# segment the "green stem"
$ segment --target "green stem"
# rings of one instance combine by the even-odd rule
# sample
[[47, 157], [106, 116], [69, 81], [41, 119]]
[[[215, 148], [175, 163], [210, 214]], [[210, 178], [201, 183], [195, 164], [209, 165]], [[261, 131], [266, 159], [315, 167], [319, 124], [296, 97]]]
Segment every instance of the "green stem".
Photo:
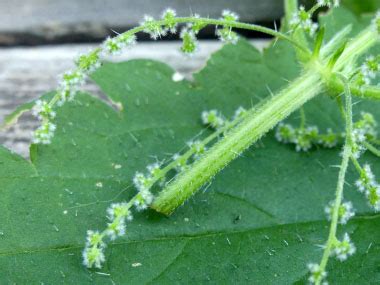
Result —
[[374, 146], [370, 143], [366, 141], [364, 141], [363, 144], [368, 150], [378, 157], [380, 157], [380, 150], [379, 150]]
[[[191, 148], [187, 151], [176, 160], [173, 161], [168, 164], [160, 170], [160, 174], [154, 177], [151, 182], [149, 187], [153, 187], [152, 186], [163, 178], [166, 177], [167, 173], [176, 167], [178, 163], [178, 160], [188, 160], [195, 152], [196, 151]], [[228, 122], [221, 128], [214, 132], [203, 140], [202, 139], [201, 144], [205, 146], [207, 145], [217, 138], [222, 134], [226, 132], [241, 122], [246, 115], [243, 115], [230, 122]]]
[[[317, 61], [313, 61], [308, 64], [304, 74], [279, 93], [278, 95], [273, 97], [255, 112], [249, 111], [248, 115], [240, 124], [230, 131], [229, 135], [219, 141], [188, 169], [179, 174], [176, 178], [163, 189], [153, 203], [152, 208], [165, 214], [170, 214], [174, 209], [182, 204], [202, 186], [218, 173], [223, 168], [247, 148], [278, 123], [286, 117], [320, 92], [328, 81], [331, 76], [331, 70]], [[334, 66], [334, 70], [339, 71], [344, 68], [343, 62], [351, 62], [366, 51], [378, 41], [373, 39], [376, 35], [371, 26], [348, 43], [346, 48]]]
[[355, 167], [359, 175], [361, 175], [362, 171], [362, 168], [360, 164], [356, 158], [351, 155], [350, 160], [351, 158], [351, 161]]
[[301, 107], [306, 102], [321, 92], [322, 86], [320, 75], [314, 71], [308, 71], [283, 90], [276, 96], [273, 97], [256, 110], [249, 111], [246, 118], [237, 126], [229, 132], [229, 134], [218, 142], [197, 161], [190, 168], [179, 174], [177, 178], [162, 191], [152, 204], [152, 208], [160, 212], [168, 215], [176, 208], [182, 204], [204, 184], [208, 181], [217, 173], [263, 135], [294, 111]]
[[[349, 84], [349, 87], [352, 94], [358, 97], [365, 99], [371, 99], [380, 100], [380, 88], [375, 86], [366, 86], [360, 87], [356, 85], [352, 84]], [[328, 86], [330, 90], [334, 93], [339, 94], [343, 92], [344, 90], [344, 84], [338, 79], [332, 76], [329, 82]]]
[[305, 129], [306, 123], [306, 117], [305, 112], [303, 107], [301, 107], [300, 110], [300, 129], [303, 130]]
[[[333, 206], [331, 221], [328, 239], [326, 244], [320, 265], [320, 271], [323, 272], [325, 271], [331, 252], [337, 239], [336, 234], [339, 216], [339, 209], [341, 205], [343, 197], [343, 193], [345, 180], [345, 176], [347, 171], [349, 161], [352, 151], [352, 109], [352, 101], [351, 94], [349, 86], [347, 79], [343, 76], [341, 76], [344, 82], [345, 86], [345, 97], [346, 105], [345, 103], [346, 110], [345, 114], [346, 126], [346, 138], [344, 147], [342, 160], [339, 173], [338, 180], [335, 197], [334, 208]], [[316, 283], [317, 285], [321, 284], [322, 279], [318, 279]]]
[[286, 31], [290, 30], [290, 23], [293, 16], [297, 11], [298, 9], [299, 3], [298, 5], [298, 0], [286, 0], [284, 1], [285, 15], [284, 30]]
[[[258, 25], [245, 23], [234, 21], [229, 21], [222, 19], [196, 18], [198, 17], [177, 17], [172, 20], [172, 23], [180, 24], [187, 23], [199, 24], [219, 26], [228, 26], [232, 28], [247, 30], [256, 31], [276, 37], [280, 39], [286, 40], [293, 44], [296, 47], [301, 50], [308, 55], [311, 53], [309, 49], [294, 39], [282, 33], [275, 30]], [[147, 25], [142, 25], [131, 29], [121, 34], [127, 36], [131, 36], [144, 31], [150, 27]], [[167, 25], [167, 20], [156, 20], [149, 24], [155, 24], [161, 26]], [[58, 102], [60, 98], [59, 94], [56, 94], [49, 103], [50, 106], [52, 106]], [[98, 48], [97, 51], [100, 52], [102, 48]]]

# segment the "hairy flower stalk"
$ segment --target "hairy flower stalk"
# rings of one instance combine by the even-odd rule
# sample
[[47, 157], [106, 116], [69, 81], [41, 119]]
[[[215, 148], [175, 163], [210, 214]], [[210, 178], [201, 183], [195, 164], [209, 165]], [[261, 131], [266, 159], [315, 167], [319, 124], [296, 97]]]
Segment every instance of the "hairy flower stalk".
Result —
[[[212, 25], [223, 28], [215, 30], [217, 35], [222, 41], [233, 43], [237, 43], [238, 35], [232, 30], [233, 28], [240, 29], [258, 31], [290, 42], [305, 54], [309, 54], [309, 50], [302, 44], [283, 33], [264, 27], [257, 25], [238, 22], [238, 16], [230, 11], [223, 11], [222, 18], [218, 19], [201, 18], [197, 15], [190, 17], [177, 17], [175, 11], [170, 8], [164, 11], [161, 19], [156, 20], [149, 16], [145, 16], [141, 25], [118, 35], [112, 38], [108, 38], [103, 42], [102, 46], [91, 51], [89, 53], [80, 55], [76, 62], [76, 68], [63, 74], [58, 86], [56, 94], [48, 103], [51, 109], [61, 106], [67, 101], [72, 101], [90, 74], [101, 66], [102, 56], [115, 55], [120, 54], [123, 50], [132, 46], [136, 43], [136, 34], [140, 32], [148, 33], [152, 39], [157, 39], [167, 34], [176, 32], [178, 24], [187, 24], [180, 35], [183, 41], [183, 45], [181, 49], [184, 53], [190, 55], [196, 51], [197, 47], [197, 43], [196, 36], [199, 31], [208, 25]], [[44, 119], [41, 126], [34, 135], [34, 142], [47, 144], [51, 143], [56, 127], [50, 120]], [[16, 121], [17, 116], [3, 126], [6, 127]]]
[[197, 161], [190, 168], [179, 174], [179, 176], [163, 190], [155, 200], [151, 207], [158, 211], [168, 215], [176, 208], [182, 204], [204, 184], [231, 161], [237, 157], [246, 149], [268, 131], [294, 111], [319, 93], [322, 89], [321, 77], [318, 73], [312, 72], [308, 72], [291, 84], [276, 96], [267, 101], [264, 105], [257, 109], [248, 111], [246, 118], [238, 125], [229, 132]]
[[[349, 88], [348, 81], [344, 76], [341, 76], [342, 80], [345, 85], [345, 98], [346, 102], [345, 106], [345, 116], [346, 126], [345, 128], [346, 134], [345, 144], [343, 148], [342, 160], [339, 172], [338, 180], [334, 203], [331, 212], [331, 221], [329, 235], [319, 267], [320, 272], [326, 272], [326, 267], [330, 256], [334, 249], [339, 259], [344, 260], [348, 255], [353, 253], [353, 246], [349, 248], [350, 244], [346, 242], [348, 238], [345, 237], [345, 241], [340, 242], [337, 238], [336, 235], [337, 228], [340, 217], [340, 211], [342, 203], [345, 178], [350, 157], [352, 153], [352, 149], [353, 145], [352, 136], [353, 125], [352, 120], [352, 104], [351, 93]], [[314, 283], [318, 285], [323, 281], [323, 277], [316, 279]], [[346, 249], [347, 247], [347, 252], [343, 248], [343, 242]]]
[[[211, 179], [223, 168], [231, 161], [237, 157], [246, 149], [277, 124], [284, 119], [291, 113], [296, 110], [309, 100], [319, 94], [325, 86], [329, 86], [329, 82], [331, 78], [332, 72], [345, 72], [344, 67], [347, 62], [352, 63], [362, 54], [377, 42], [378, 36], [376, 32], [371, 26], [352, 40], [332, 65], [325, 63], [326, 59], [321, 62], [317, 61], [310, 65], [304, 74], [275, 96], [269, 100], [257, 110], [249, 111], [247, 116], [242, 123], [238, 125], [233, 129], [222, 139], [211, 148], [197, 161], [188, 169], [178, 175], [158, 196], [153, 202], [151, 206], [154, 209], [167, 215], [173, 212], [177, 207], [181, 205], [203, 185]], [[321, 54], [325, 53], [322, 47]]]

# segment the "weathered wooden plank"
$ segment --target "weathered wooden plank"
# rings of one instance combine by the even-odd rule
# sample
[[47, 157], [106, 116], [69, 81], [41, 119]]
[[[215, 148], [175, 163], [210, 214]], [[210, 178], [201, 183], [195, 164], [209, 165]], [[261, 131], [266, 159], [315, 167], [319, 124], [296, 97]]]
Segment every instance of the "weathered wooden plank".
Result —
[[158, 18], [165, 8], [170, 7], [175, 8], [179, 15], [188, 15], [192, 13], [198, 13], [204, 16], [219, 17], [223, 9], [229, 9], [238, 13], [243, 21], [251, 22], [264, 21], [272, 21], [281, 17], [283, 9], [282, 0], [236, 0], [232, 1], [226, 0], [211, 0], [207, 1], [201, 0], [163, 0], [159, 1], [145, 0], [136, 1], [132, 0], [80, 0], [53, 1], [37, 0], [13, 0], [11, 1], [0, 1], [0, 44], [11, 44], [19, 42], [30, 43], [57, 38], [62, 40], [73, 39], [79, 40], [77, 36], [102, 38], [109, 33], [111, 28], [120, 31], [138, 24], [146, 13]]
[[[73, 66], [73, 60], [78, 54], [95, 47], [91, 45], [63, 45], [61, 46], [52, 46], [25, 48], [0, 49], [0, 121], [20, 104], [33, 100], [45, 92], [53, 89], [56, 87], [58, 75], [69, 69]], [[112, 59], [112, 60], [119, 61], [137, 58], [148, 58], [165, 62], [171, 66], [177, 71], [189, 77], [191, 73], [201, 68], [205, 63], [209, 55], [221, 46], [220, 42], [212, 41], [202, 41], [200, 45], [200, 50], [191, 58], [184, 57], [179, 51], [180, 42], [141, 43], [135, 48], [130, 50], [126, 54]], [[19, 123], [15, 126], [4, 132], [0, 132], [0, 143], [26, 157], [28, 156], [28, 146], [30, 142], [32, 130], [37, 126], [37, 121], [30, 114], [26, 114], [22, 118]], [[89, 83], [83, 88], [101, 96], [101, 93], [94, 84]], [[267, 44], [267, 41], [259, 41], [255, 40], [254, 45], [260, 48]]]

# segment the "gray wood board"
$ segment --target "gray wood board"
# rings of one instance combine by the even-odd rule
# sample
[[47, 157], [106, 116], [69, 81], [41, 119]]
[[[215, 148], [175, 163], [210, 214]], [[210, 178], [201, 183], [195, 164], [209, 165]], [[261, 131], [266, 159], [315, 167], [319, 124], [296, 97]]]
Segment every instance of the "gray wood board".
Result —
[[[52, 46], [21, 48], [0, 48], [0, 122], [2, 122], [5, 116], [15, 109], [18, 105], [31, 101], [46, 92], [54, 89], [57, 85], [57, 77], [63, 72], [68, 70], [73, 67], [73, 60], [80, 52], [84, 52], [96, 46], [92, 45], [61, 45], [57, 46]], [[214, 41], [201, 41], [200, 46], [200, 50], [191, 58], [186, 58], [179, 52], [180, 42], [161, 42], [157, 43], [153, 42], [141, 43], [136, 47], [130, 50], [124, 55], [113, 58], [109, 60], [120, 61], [137, 58], [148, 58], [164, 62], [173, 67], [173, 69], [183, 74], [187, 78], [191, 78], [191, 73], [201, 68], [206, 62], [210, 54], [220, 48], [221, 43]], [[32, 131], [39, 125], [36, 119], [27, 112], [16, 125], [5, 131], [0, 131], [0, 143], [28, 158], [28, 145], [30, 144]], [[101, 96], [101, 92], [94, 84], [88, 83], [83, 89], [90, 91], [96, 95]], [[252, 43], [259, 48], [262, 48], [269, 43], [265, 40], [257, 40]]]

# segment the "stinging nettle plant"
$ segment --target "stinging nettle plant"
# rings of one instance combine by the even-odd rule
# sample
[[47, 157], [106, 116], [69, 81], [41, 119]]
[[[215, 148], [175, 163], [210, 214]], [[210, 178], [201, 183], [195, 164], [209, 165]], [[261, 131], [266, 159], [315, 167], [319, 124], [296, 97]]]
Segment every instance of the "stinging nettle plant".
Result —
[[[346, 225], [355, 215], [355, 204], [344, 196], [347, 170], [351, 163], [354, 167], [358, 177], [355, 185], [374, 212], [380, 211], [380, 187], [369, 164], [360, 160], [366, 151], [379, 157], [376, 116], [362, 109], [359, 117], [353, 118], [354, 99], [380, 100], [380, 88], [376, 85], [380, 67], [380, 54], [368, 54], [380, 41], [380, 11], [376, 14], [369, 25], [351, 39], [352, 26], [346, 26], [327, 40], [326, 28], [311, 19], [321, 9], [338, 9], [339, 1], [319, 0], [310, 10], [298, 5], [297, 0], [285, 0], [286, 13], [281, 32], [257, 25], [242, 23], [234, 12], [223, 11], [221, 19], [202, 18], [198, 15], [178, 17], [173, 9], [166, 9], [158, 20], [146, 15], [140, 26], [106, 39], [100, 47], [78, 57], [75, 62], [76, 67], [62, 75], [56, 91], [51, 99], [42, 98], [35, 102], [32, 112], [42, 123], [33, 136], [33, 144], [50, 144], [55, 140], [54, 134], [60, 127], [55, 121], [59, 108], [74, 100], [88, 77], [102, 66], [103, 59], [108, 56], [120, 54], [137, 44], [137, 33], [146, 32], [156, 41], [169, 33], [179, 33], [182, 43], [181, 51], [189, 57], [199, 49], [197, 34], [208, 25], [216, 26], [216, 36], [225, 43], [235, 45], [239, 42], [238, 29], [262, 32], [291, 45], [302, 68], [301, 74], [276, 93], [262, 100], [251, 108], [236, 106], [235, 114], [229, 118], [216, 109], [205, 109], [197, 118], [210, 131], [208, 135], [201, 135], [189, 140], [184, 148], [165, 160], [158, 160], [148, 165], [146, 171], [138, 170], [135, 174], [132, 182], [137, 192], [130, 200], [112, 202], [106, 213], [107, 223], [103, 230], [88, 230], [84, 248], [82, 252], [83, 264], [88, 268], [102, 268], [106, 259], [107, 244], [127, 234], [127, 223], [132, 221], [134, 213], [150, 208], [165, 215], [170, 215], [207, 184], [235, 159], [243, 155], [246, 150], [275, 127], [275, 137], [278, 142], [291, 145], [298, 152], [309, 152], [318, 148], [341, 149], [339, 171], [334, 200], [326, 204], [325, 212], [330, 224], [327, 239], [321, 246], [320, 260], [311, 260], [303, 266], [308, 272], [307, 282], [314, 284], [327, 284], [327, 268], [330, 258], [336, 258], [340, 261], [345, 261], [358, 251]], [[333, 130], [333, 126], [321, 132], [317, 126], [307, 124], [307, 115], [303, 106], [314, 98], [324, 96], [323, 100], [332, 100], [344, 121], [344, 131]], [[300, 116], [299, 126], [283, 121], [298, 109]], [[115, 165], [116, 170], [122, 165]]]

